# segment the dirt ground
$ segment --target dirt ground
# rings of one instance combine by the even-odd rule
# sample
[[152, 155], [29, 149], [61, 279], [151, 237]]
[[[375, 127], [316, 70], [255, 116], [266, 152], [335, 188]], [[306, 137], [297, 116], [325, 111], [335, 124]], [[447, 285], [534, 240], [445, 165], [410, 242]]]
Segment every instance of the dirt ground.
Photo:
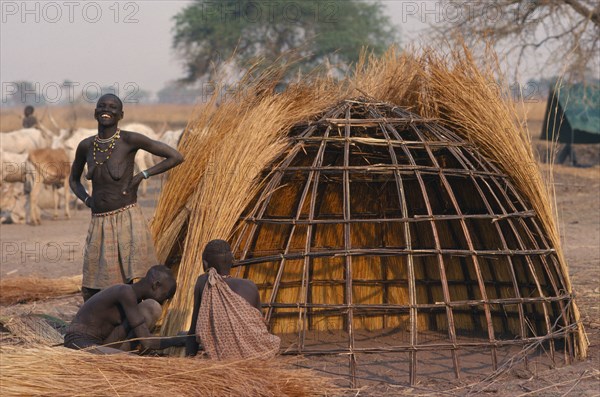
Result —
[[[494, 379], [483, 382], [467, 377], [460, 380], [432, 379], [422, 380], [415, 386], [365, 383], [349, 395], [454, 395], [537, 396], [600, 396], [600, 166], [596, 165], [585, 168], [554, 166], [556, 195], [563, 246], [570, 269], [570, 275], [590, 343], [589, 357], [572, 365], [553, 368], [535, 365], [526, 370], [515, 368]], [[22, 225], [0, 225], [0, 278], [35, 275], [49, 278], [77, 275], [81, 273], [81, 258], [90, 215], [87, 210], [73, 211], [71, 220], [51, 220], [49, 213], [43, 214], [43, 224], [37, 227]], [[71, 296], [28, 305], [30, 311], [49, 314], [67, 321], [73, 316], [81, 302], [80, 296]], [[161, 182], [154, 180], [147, 196], [140, 200], [146, 217], [152, 217]], [[596, 145], [584, 149], [591, 159], [598, 155], [600, 148]], [[541, 164], [542, 170], [547, 170], [547, 165]], [[0, 314], [7, 309], [2, 307]]]

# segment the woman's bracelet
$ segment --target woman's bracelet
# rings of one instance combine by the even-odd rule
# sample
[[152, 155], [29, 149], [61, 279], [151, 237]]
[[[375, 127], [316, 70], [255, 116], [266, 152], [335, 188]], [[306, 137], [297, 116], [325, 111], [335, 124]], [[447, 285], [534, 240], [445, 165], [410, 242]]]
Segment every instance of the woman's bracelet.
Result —
[[92, 196], [87, 196], [84, 201], [84, 204], [87, 205], [87, 200]]
[[144, 171], [141, 171], [142, 175], [143, 175], [144, 179], [148, 179], [150, 176], [146, 170], [142, 170]]

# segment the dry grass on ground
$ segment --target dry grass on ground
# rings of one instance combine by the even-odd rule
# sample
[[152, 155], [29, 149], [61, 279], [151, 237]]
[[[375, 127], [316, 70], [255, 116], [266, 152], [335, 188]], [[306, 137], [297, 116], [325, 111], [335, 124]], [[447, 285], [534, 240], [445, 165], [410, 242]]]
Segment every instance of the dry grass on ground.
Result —
[[145, 357], [125, 354], [111, 355], [95, 355], [85, 352], [59, 348], [38, 347], [25, 349], [3, 346], [0, 351], [2, 358], [1, 365], [0, 396], [42, 395], [47, 396], [77, 395], [82, 396], [143, 396], [167, 394], [181, 396], [242, 396], [289, 397], [339, 395], [344, 391], [333, 384], [333, 379], [321, 375], [311, 370], [295, 367], [293, 359], [280, 358], [267, 360], [251, 359], [232, 361], [212, 361], [194, 358]]
[[9, 305], [45, 299], [76, 293], [81, 290], [82, 276], [67, 277], [56, 279], [50, 279], [38, 277], [23, 277], [5, 278], [0, 281], [0, 305]]

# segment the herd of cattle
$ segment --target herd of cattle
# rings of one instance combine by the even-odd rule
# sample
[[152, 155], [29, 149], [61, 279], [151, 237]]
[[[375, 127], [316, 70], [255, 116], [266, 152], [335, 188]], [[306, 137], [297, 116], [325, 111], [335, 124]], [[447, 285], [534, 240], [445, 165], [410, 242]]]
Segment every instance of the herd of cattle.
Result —
[[[0, 161], [2, 165], [0, 185], [1, 190], [0, 211], [0, 223], [27, 223], [31, 225], [41, 224], [40, 207], [47, 208], [51, 202], [54, 209], [54, 218], [58, 218], [58, 207], [62, 197], [66, 217], [70, 219], [69, 204], [70, 198], [74, 198], [68, 185], [70, 168], [75, 156], [76, 149], [80, 141], [97, 133], [97, 129], [61, 129], [57, 134], [45, 128], [27, 128], [0, 134]], [[138, 132], [176, 148], [183, 130], [168, 130], [158, 135], [151, 127], [137, 123], [131, 123], [120, 127], [124, 130]], [[160, 160], [149, 153], [141, 151], [136, 155], [135, 162], [138, 170], [145, 170]], [[140, 192], [143, 196], [148, 188], [144, 180]]]

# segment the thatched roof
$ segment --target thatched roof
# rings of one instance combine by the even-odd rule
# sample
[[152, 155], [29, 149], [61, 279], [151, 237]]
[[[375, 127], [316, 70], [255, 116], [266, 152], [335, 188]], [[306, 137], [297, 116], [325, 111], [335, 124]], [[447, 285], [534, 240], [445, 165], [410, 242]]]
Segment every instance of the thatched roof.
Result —
[[[355, 374], [355, 354], [382, 351], [409, 352], [410, 381], [415, 382], [417, 352], [433, 348], [448, 351], [458, 376], [460, 348], [475, 345], [490, 350], [492, 369], [498, 365], [497, 350], [513, 344], [545, 343], [551, 351], [564, 350], [566, 357], [585, 356], [586, 347], [548, 194], [534, 160], [525, 128], [515, 122], [514, 111], [490, 84], [496, 76], [479, 70], [466, 51], [445, 59], [430, 53], [421, 56], [389, 52], [383, 59], [372, 58], [359, 64], [355, 75], [342, 82], [316, 79], [290, 86], [283, 94], [272, 94], [265, 82], [276, 81], [276, 67], [248, 86], [241, 96], [216, 108], [207, 107], [189, 128], [180, 147], [187, 161], [172, 173], [159, 201], [153, 226], [160, 259], [176, 263], [179, 289], [164, 321], [163, 332], [170, 334], [189, 326], [194, 280], [202, 272], [200, 256], [204, 245], [213, 238], [227, 238], [235, 244], [239, 273], [260, 285], [266, 316], [274, 333], [297, 335], [289, 341], [293, 351], [309, 354], [349, 354], [351, 373]], [[354, 333], [358, 329], [390, 329], [405, 329], [411, 337], [393, 348], [357, 347]], [[315, 348], [308, 340], [323, 329], [338, 329], [346, 347], [333, 349]], [[445, 334], [445, 341], [432, 345], [426, 336], [431, 332]]]

